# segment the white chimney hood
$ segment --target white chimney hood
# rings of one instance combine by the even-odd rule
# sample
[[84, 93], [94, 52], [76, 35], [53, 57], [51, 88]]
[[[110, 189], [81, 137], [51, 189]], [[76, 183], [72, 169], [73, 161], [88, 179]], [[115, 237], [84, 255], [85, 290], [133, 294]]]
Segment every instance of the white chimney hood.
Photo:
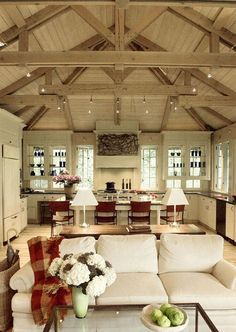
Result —
[[[96, 131], [95, 129], [97, 144], [97, 151], [95, 159], [95, 168], [139, 168], [139, 154], [137, 144], [137, 140], [140, 134], [139, 127], [139, 123], [136, 121], [126, 121], [117, 126], [113, 121], [103, 121], [101, 120], [96, 122]], [[104, 149], [101, 148], [101, 138], [105, 141], [109, 139], [109, 134], [111, 139], [112, 140], [116, 140], [116, 134], [118, 141], [122, 139], [122, 136], [126, 137], [130, 135], [135, 141], [134, 146], [136, 143], [137, 152], [133, 152], [129, 153], [129, 151], [123, 152], [121, 146], [120, 152], [115, 151], [109, 151], [109, 143], [107, 149], [106, 144]], [[112, 150], [114, 146], [112, 144], [110, 149]], [[123, 143], [123, 147], [127, 146]], [[119, 149], [119, 142], [118, 144], [118, 151]]]

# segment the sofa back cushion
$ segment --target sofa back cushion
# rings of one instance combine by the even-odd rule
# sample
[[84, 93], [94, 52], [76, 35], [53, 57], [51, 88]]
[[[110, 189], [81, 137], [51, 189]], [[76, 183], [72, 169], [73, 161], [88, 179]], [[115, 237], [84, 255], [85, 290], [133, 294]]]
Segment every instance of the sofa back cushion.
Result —
[[158, 272], [156, 239], [154, 235], [139, 234], [137, 235], [111, 235], [113, 236], [105, 235], [101, 235], [98, 240], [97, 245], [97, 253], [103, 256], [107, 260], [111, 263], [117, 273], [138, 272], [145, 272], [156, 273]]
[[223, 255], [223, 238], [218, 235], [190, 235], [168, 234], [162, 234], [161, 236], [159, 254], [159, 273], [188, 271], [189, 272], [206, 272], [211, 273], [213, 268], [216, 263], [222, 259]]
[[94, 237], [78, 237], [80, 238], [63, 239], [59, 246], [60, 257], [61, 256], [62, 258], [65, 254], [69, 254], [71, 253], [75, 254], [89, 252], [95, 252], [95, 241]]

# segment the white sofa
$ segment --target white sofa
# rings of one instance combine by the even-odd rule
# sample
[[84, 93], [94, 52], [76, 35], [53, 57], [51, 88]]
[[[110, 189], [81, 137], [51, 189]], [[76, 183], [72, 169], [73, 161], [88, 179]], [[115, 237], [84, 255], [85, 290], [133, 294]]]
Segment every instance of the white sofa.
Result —
[[[96, 303], [100, 305], [113, 304], [141, 304], [170, 302], [174, 303], [193, 302], [199, 302], [207, 312], [218, 328], [222, 332], [236, 331], [236, 267], [223, 259], [223, 238], [217, 235], [182, 235], [168, 234], [162, 235], [159, 242], [153, 235], [139, 234], [138, 235], [116, 236], [100, 236], [96, 243], [93, 238], [63, 239], [60, 249], [62, 255], [69, 252], [84, 252], [94, 250], [112, 263], [117, 273], [117, 280], [101, 296], [96, 299]], [[17, 291], [12, 300], [12, 306], [14, 322], [14, 332], [27, 332], [42, 331], [42, 327], [36, 326], [33, 321], [31, 311], [31, 291], [34, 281], [34, 277], [30, 262], [18, 271], [10, 280], [10, 286]]]

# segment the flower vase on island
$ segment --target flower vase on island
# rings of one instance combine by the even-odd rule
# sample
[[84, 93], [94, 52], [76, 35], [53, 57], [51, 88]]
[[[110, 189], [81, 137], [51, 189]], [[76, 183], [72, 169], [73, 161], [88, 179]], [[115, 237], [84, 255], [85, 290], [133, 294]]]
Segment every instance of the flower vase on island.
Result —
[[81, 181], [81, 177], [76, 175], [69, 175], [69, 173], [67, 170], [63, 170], [59, 175], [53, 177], [53, 182], [57, 183], [64, 184], [64, 190], [66, 198], [66, 200], [70, 200], [73, 198], [73, 194], [74, 184], [82, 182]]
[[51, 275], [60, 279], [63, 285], [66, 285], [72, 289], [72, 303], [75, 315], [78, 318], [84, 318], [87, 313], [89, 301], [89, 297], [93, 298], [100, 295], [105, 292], [106, 287], [111, 285], [116, 279], [116, 274], [110, 263], [104, 259], [101, 255], [91, 252], [80, 254], [67, 254], [62, 257], [55, 258], [50, 265], [48, 271]]

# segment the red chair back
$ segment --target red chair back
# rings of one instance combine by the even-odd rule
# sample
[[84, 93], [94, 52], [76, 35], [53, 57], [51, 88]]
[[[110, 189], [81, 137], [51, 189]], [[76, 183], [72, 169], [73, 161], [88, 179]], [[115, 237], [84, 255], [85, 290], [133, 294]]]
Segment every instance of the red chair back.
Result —
[[116, 203], [115, 201], [109, 201], [105, 202], [101, 201], [103, 202], [98, 202], [98, 205], [96, 207], [96, 211], [99, 212], [113, 212], [115, 211]]
[[54, 215], [57, 212], [65, 212], [69, 211], [70, 202], [68, 201], [50, 201], [49, 204], [49, 209]]
[[131, 211], [134, 212], [149, 212], [151, 207], [151, 202], [149, 201], [141, 202], [143, 201], [131, 201]]
[[[176, 212], [183, 212], [185, 207], [185, 205], [176, 205]], [[167, 214], [169, 212], [174, 212], [174, 206], [172, 205], [170, 205], [166, 207]]]

